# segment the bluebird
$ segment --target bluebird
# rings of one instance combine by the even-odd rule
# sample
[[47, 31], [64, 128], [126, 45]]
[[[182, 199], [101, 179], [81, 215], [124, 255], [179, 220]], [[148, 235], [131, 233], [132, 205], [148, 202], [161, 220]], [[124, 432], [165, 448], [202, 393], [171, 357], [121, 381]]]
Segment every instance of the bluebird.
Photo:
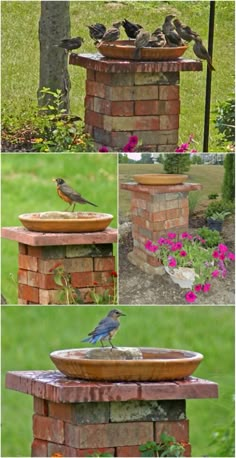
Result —
[[107, 316], [100, 321], [93, 331], [90, 332], [87, 337], [82, 340], [82, 342], [88, 342], [94, 344], [95, 344], [99, 341], [100, 341], [102, 346], [104, 346], [102, 341], [108, 340], [112, 348], [115, 348], [112, 343], [111, 340], [117, 332], [119, 328], [120, 324], [119, 319], [120, 316], [126, 316], [124, 313], [117, 309], [112, 309], [107, 315]]

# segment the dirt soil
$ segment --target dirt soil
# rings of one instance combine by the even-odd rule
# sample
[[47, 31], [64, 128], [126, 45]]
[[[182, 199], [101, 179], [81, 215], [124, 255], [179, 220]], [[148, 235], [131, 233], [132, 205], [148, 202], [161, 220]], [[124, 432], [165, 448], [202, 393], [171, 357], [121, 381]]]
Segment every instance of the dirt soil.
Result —
[[[187, 305], [184, 296], [187, 291], [182, 289], [177, 285], [173, 283], [167, 273], [162, 276], [156, 275], [148, 275], [140, 269], [129, 262], [126, 255], [133, 249], [132, 228], [132, 223], [126, 221], [121, 226], [121, 235], [119, 247], [119, 304], [160, 305]], [[235, 272], [234, 263], [231, 261], [227, 276], [224, 280], [216, 278], [212, 282], [212, 287], [208, 294], [202, 293], [198, 295], [198, 300], [193, 304], [200, 305], [231, 305], [235, 303]], [[224, 222], [222, 235], [224, 243], [228, 246], [231, 251], [235, 250], [234, 241], [234, 219], [231, 217]], [[194, 233], [194, 229], [201, 227], [205, 225], [205, 220], [200, 214], [196, 214], [190, 220], [190, 226], [189, 231]]]

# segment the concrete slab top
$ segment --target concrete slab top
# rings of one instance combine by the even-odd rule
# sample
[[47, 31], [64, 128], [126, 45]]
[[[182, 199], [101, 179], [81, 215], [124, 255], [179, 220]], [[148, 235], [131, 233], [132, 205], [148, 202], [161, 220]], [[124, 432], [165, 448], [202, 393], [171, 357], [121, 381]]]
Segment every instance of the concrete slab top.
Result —
[[145, 193], [154, 194], [184, 192], [188, 192], [202, 189], [202, 185], [198, 183], [186, 183], [175, 185], [144, 185], [138, 184], [134, 182], [129, 182], [127, 183], [122, 183], [120, 184], [120, 188], [126, 190], [134, 192], [141, 192]]
[[30, 231], [23, 227], [3, 227], [1, 233], [1, 237], [7, 239], [17, 241], [17, 242], [32, 246], [55, 246], [60, 245], [103, 244], [117, 243], [118, 235], [118, 230], [109, 227], [103, 231], [98, 232], [82, 233], [46, 233], [36, 232]]
[[130, 382], [95, 382], [68, 378], [59, 371], [48, 370], [50, 371], [11, 371], [6, 374], [6, 388], [18, 391], [44, 399], [59, 403], [98, 402], [124, 401], [137, 400], [164, 400], [187, 399], [218, 398], [218, 383], [190, 376], [183, 380], [179, 380], [167, 382], [144, 382], [140, 383]]
[[202, 62], [191, 59], [181, 58], [168, 61], [137, 61], [113, 59], [106, 58], [98, 52], [96, 53], [85, 53], [83, 54], [71, 53], [69, 59], [69, 64], [76, 65], [92, 70], [113, 73], [135, 73], [139, 72], [144, 73], [160, 72], [164, 73], [168, 72], [191, 71], [202, 71]]

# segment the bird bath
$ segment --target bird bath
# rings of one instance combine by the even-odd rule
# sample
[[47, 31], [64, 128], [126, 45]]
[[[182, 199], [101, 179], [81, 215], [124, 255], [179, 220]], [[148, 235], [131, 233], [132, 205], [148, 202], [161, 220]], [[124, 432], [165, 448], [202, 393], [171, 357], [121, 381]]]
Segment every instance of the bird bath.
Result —
[[108, 227], [113, 218], [113, 215], [109, 214], [93, 212], [62, 212], [51, 211], [47, 212], [39, 212], [19, 215], [19, 218], [22, 224], [30, 231], [43, 232], [58, 232], [75, 233], [104, 231]]
[[[136, 349], [141, 351], [142, 359], [114, 359], [97, 359], [88, 359], [88, 353], [92, 349], [84, 348], [54, 351], [50, 355], [50, 357], [58, 369], [64, 374], [69, 377], [81, 379], [103, 381], [161, 381], [182, 379], [192, 374], [198, 366], [203, 358], [202, 354], [191, 351], [157, 348], [141, 347]], [[104, 348], [104, 352], [111, 352], [111, 356], [114, 349]]]
[[[131, 60], [137, 60], [134, 56], [135, 47], [134, 42], [136, 40], [118, 40], [109, 44], [105, 42], [100, 44], [97, 48], [100, 53], [104, 56], [109, 58]], [[182, 46], [178, 47], [158, 47], [154, 48], [150, 47], [140, 48], [140, 60], [164, 61], [178, 58], [184, 54], [188, 47], [189, 46]]]
[[133, 178], [137, 183], [144, 185], [174, 185], [181, 184], [187, 180], [188, 176], [189, 175], [173, 174], [137, 174], [139, 175], [134, 175]]

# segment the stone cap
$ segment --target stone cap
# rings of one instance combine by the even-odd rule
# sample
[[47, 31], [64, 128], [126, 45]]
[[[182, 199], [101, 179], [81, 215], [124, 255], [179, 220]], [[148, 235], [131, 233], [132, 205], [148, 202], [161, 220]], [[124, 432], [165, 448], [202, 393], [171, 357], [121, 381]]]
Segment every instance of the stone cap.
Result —
[[69, 64], [76, 65], [92, 70], [113, 73], [135, 73], [139, 72], [144, 73], [156, 73], [160, 72], [164, 73], [168, 72], [191, 71], [202, 71], [202, 62], [190, 59], [179, 58], [175, 60], [165, 61], [137, 61], [113, 59], [106, 58], [99, 53], [85, 53], [83, 54], [71, 53], [69, 59]]
[[194, 377], [188, 377], [184, 380], [165, 382], [144, 382], [140, 383], [130, 382], [131, 383], [123, 382], [96, 382], [81, 380], [77, 380], [68, 378], [58, 371], [48, 370], [50, 371], [11, 371], [6, 374], [6, 388], [18, 391], [57, 403], [101, 402], [140, 400], [165, 400], [188, 399], [218, 398], [218, 387], [217, 383]]
[[98, 232], [82, 233], [48, 233], [36, 232], [30, 231], [23, 227], [3, 227], [1, 233], [1, 237], [7, 239], [16, 241], [27, 245], [36, 246], [48, 246], [67, 245], [96, 244], [117, 243], [118, 233], [117, 229], [114, 229], [109, 227], [103, 231]]
[[128, 182], [130, 183], [122, 183], [120, 184], [120, 188], [126, 190], [134, 192], [142, 192], [151, 194], [155, 194], [183, 192], [188, 192], [202, 189], [202, 185], [198, 183], [186, 183], [175, 185], [143, 185], [132, 182]]

